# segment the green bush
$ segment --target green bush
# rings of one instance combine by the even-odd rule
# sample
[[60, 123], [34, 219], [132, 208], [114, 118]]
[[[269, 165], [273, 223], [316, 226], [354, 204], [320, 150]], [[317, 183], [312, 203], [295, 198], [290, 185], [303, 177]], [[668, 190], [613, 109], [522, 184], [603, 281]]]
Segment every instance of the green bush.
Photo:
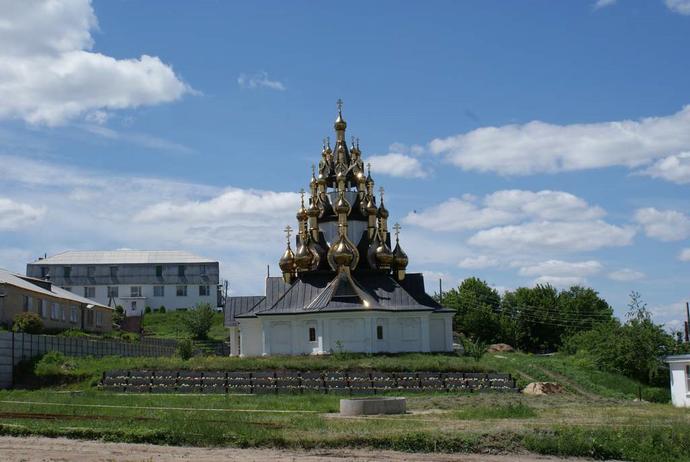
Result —
[[166, 309], [165, 306], [161, 305], [158, 310], [159, 313], [166, 313]]
[[150, 314], [152, 311], [150, 306], [146, 306], [144, 310], [144, 314]]
[[477, 339], [473, 341], [464, 337], [462, 339], [464, 355], [471, 357], [478, 362], [487, 350], [487, 344]]
[[181, 318], [181, 321], [186, 331], [195, 339], [203, 340], [208, 338], [208, 334], [213, 324], [215, 313], [210, 304], [206, 303], [199, 303], [192, 309], [184, 313]]
[[193, 355], [193, 342], [189, 339], [184, 339], [179, 342], [177, 348], [177, 354], [181, 359], [186, 360], [190, 359]]
[[14, 318], [12, 329], [15, 332], [19, 332], [31, 334], [40, 334], [44, 328], [43, 322], [39, 315], [35, 313], [24, 312], [16, 315]]

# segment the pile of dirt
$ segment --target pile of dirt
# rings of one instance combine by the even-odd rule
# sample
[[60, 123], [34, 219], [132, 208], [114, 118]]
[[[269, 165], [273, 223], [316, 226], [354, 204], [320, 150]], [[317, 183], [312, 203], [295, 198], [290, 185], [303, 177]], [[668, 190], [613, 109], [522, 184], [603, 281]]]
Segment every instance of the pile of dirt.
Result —
[[564, 393], [564, 389], [562, 385], [554, 382], [532, 382], [525, 387], [522, 391], [522, 393], [530, 395], [544, 395], [557, 394]]
[[504, 353], [513, 352], [515, 351], [513, 347], [507, 344], [503, 343], [496, 343], [498, 344], [493, 344], [488, 346], [487, 351], [490, 353]]

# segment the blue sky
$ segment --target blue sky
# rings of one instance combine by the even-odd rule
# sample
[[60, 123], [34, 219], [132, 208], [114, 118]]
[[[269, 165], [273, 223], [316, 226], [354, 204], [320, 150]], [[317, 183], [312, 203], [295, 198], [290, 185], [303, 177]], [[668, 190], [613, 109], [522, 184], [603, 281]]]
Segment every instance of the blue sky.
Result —
[[563, 288], [575, 282], [595, 287], [623, 314], [630, 289], [640, 291], [660, 322], [679, 328], [685, 299], [690, 298], [690, 106], [690, 2], [684, 0], [404, 2], [149, 2], [68, 0], [18, 3], [5, 0], [0, 5], [10, 27], [0, 30], [0, 166], [0, 266], [19, 271], [38, 255], [71, 249], [180, 248], [218, 258], [235, 294], [260, 292], [267, 263], [275, 273], [283, 242], [280, 230], [293, 221], [298, 189], [307, 185], [311, 163], [318, 161], [322, 138], [332, 134], [336, 98], [343, 98], [349, 134], [359, 137], [364, 156], [372, 161], [377, 185], [384, 185], [392, 219], [403, 224], [402, 243], [410, 255], [411, 269], [426, 272], [433, 288], [440, 276], [448, 286], [475, 274], [502, 290], [546, 281]]

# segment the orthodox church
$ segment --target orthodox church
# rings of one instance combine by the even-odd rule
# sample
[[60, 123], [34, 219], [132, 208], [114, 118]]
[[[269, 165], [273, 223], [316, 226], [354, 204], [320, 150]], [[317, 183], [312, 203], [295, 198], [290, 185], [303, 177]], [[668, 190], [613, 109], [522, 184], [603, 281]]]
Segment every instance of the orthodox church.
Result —
[[441, 306], [425, 292], [422, 273], [407, 273], [408, 259], [399, 241], [400, 225], [393, 226], [395, 245], [391, 251], [392, 239], [388, 223], [389, 213], [384, 204], [383, 187], [377, 201], [370, 169], [365, 170], [358, 139], [348, 147], [345, 136], [347, 124], [342, 115], [342, 103], [339, 99], [335, 124], [335, 142], [332, 149], [328, 138], [324, 143], [318, 167], [312, 165], [308, 202], [305, 202], [305, 190], [301, 191], [301, 203], [296, 215], [298, 225], [293, 248], [291, 240], [292, 227], [286, 226], [287, 245], [279, 263], [283, 277], [267, 277], [265, 296], [228, 297], [225, 310], [225, 324], [230, 330], [231, 354], [243, 356], [321, 354], [341, 351], [375, 353], [452, 351], [452, 320], [454, 311]]

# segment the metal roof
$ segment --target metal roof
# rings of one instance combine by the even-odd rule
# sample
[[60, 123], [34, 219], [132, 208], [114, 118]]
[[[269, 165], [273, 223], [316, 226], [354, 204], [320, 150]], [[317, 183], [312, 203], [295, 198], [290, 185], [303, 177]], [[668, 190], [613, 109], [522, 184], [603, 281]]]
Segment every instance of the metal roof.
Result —
[[108, 308], [108, 307], [88, 298], [83, 297], [61, 288], [53, 284], [50, 284], [50, 290], [44, 288], [39, 285], [47, 283], [47, 281], [37, 280], [27, 277], [15, 274], [0, 268], [0, 284], [5, 284], [13, 286], [43, 295], [47, 295], [72, 301], [83, 304], [92, 305], [96, 305]]
[[202, 257], [183, 251], [162, 251], [158, 250], [154, 251], [136, 250], [116, 250], [112, 251], [66, 251], [53, 256], [37, 260], [31, 263], [35, 265], [47, 265], [60, 264], [64, 265], [81, 264], [136, 264], [159, 263], [216, 263], [211, 259]]

